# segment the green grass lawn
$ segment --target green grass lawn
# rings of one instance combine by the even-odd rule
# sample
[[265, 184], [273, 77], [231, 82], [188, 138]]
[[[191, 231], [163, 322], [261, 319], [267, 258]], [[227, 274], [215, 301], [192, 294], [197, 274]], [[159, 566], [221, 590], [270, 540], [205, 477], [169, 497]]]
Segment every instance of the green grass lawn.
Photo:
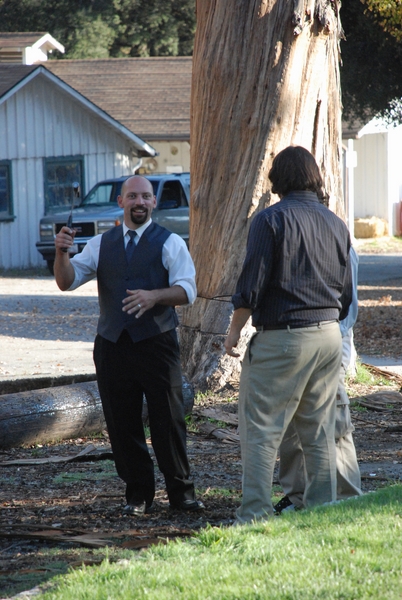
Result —
[[85, 567], [53, 580], [50, 588], [41, 598], [62, 600], [114, 600], [143, 599], [162, 600], [267, 599], [271, 600], [358, 599], [392, 600], [402, 598], [402, 485], [394, 485], [356, 499], [300, 512], [285, 514], [265, 522], [252, 525], [221, 528], [207, 528], [185, 541], [176, 541], [153, 547], [118, 563], [104, 562], [98, 567]]

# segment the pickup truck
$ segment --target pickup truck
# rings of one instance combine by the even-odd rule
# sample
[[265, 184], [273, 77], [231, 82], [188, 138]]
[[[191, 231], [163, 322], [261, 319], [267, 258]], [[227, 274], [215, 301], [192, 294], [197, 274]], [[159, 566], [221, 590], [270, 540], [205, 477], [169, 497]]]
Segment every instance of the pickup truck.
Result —
[[[114, 226], [119, 225], [122, 221], [123, 210], [117, 205], [117, 196], [120, 195], [122, 185], [128, 176], [108, 179], [96, 184], [76, 207], [72, 211], [72, 227], [76, 232], [74, 245], [70, 252], [73, 255], [81, 252], [88, 240], [95, 235], [103, 233]], [[178, 174], [155, 174], [147, 176], [153, 187], [157, 202], [151, 218], [156, 222], [182, 237], [188, 245], [189, 231], [189, 216], [190, 176], [188, 172]], [[35, 244], [47, 264], [52, 275], [55, 256], [54, 237], [67, 222], [70, 215], [70, 209], [43, 217], [40, 221], [40, 241]]]

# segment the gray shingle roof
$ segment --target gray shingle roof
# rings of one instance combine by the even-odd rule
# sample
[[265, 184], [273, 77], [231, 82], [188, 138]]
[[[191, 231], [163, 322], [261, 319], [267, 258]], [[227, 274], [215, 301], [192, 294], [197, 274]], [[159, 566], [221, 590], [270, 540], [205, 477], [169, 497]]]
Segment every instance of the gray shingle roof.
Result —
[[38, 68], [38, 65], [31, 65], [29, 66], [20, 64], [8, 63], [0, 63], [0, 98], [26, 77], [33, 71]]
[[[91, 101], [138, 136], [150, 142], [154, 140], [177, 139], [190, 140], [190, 106], [192, 57], [153, 57], [148, 58], [97, 59], [85, 60], [51, 60], [41, 64], [43, 66]], [[0, 97], [33, 70], [37, 65], [29, 66], [0, 63]], [[359, 119], [352, 123], [343, 123], [343, 138], [355, 137], [366, 121]]]
[[[94, 106], [90, 99], [85, 97], [76, 89], [70, 89], [68, 83], [63, 81], [54, 74], [47, 73], [43, 63], [29, 66], [20, 64], [10, 63], [0, 63], [0, 101], [9, 92], [14, 93], [18, 84], [25, 85], [29, 79], [32, 72], [34, 76], [46, 73], [46, 77], [59, 84], [71, 94], [93, 110], [113, 127], [116, 128], [132, 141], [134, 145], [143, 155], [150, 156], [155, 156], [155, 151], [149, 143], [143, 139], [134, 131], [124, 127], [124, 124], [115, 119], [99, 106]], [[39, 73], [33, 73], [36, 69]]]
[[47, 61], [44, 66], [129, 129], [147, 141], [167, 139], [190, 139], [190, 104], [192, 57], [153, 57], [148, 58], [97, 59], [85, 60], [57, 60]]

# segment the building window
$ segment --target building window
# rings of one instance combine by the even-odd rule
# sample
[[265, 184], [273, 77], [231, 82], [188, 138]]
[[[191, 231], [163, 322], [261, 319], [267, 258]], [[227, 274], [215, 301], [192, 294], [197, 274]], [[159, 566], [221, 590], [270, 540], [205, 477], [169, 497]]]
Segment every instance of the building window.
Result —
[[74, 197], [72, 183], [79, 182], [82, 197], [83, 193], [83, 157], [63, 157], [59, 158], [45, 159], [44, 172], [45, 214], [53, 213], [70, 207]]
[[13, 219], [12, 189], [11, 182], [11, 161], [0, 161], [0, 220], [8, 220]]

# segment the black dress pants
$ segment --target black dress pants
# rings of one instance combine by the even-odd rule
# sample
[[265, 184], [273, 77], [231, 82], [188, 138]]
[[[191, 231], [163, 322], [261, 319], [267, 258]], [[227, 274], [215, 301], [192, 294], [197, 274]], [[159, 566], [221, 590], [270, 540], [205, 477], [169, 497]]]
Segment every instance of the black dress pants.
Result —
[[169, 501], [174, 504], [186, 499], [194, 499], [194, 485], [189, 479], [190, 472], [186, 449], [186, 435], [179, 347], [175, 329], [154, 337], [134, 343], [125, 330], [115, 344], [97, 334], [94, 347], [94, 359], [99, 390], [118, 475], [126, 484], [126, 499], [128, 503], [145, 501], [151, 505], [155, 492], [154, 466], [146, 444], [142, 419], [143, 393], [147, 401], [152, 444], [160, 471], [164, 475]]

